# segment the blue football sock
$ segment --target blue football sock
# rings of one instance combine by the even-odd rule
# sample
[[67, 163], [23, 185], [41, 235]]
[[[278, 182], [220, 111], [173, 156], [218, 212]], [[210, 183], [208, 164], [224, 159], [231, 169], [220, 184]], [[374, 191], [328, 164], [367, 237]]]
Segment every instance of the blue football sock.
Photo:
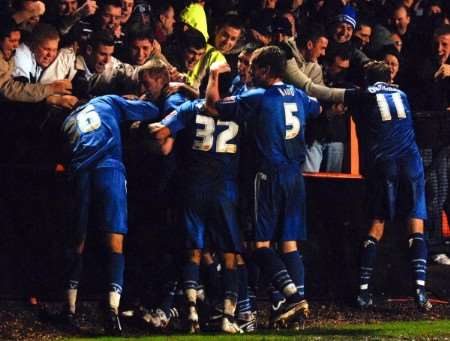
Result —
[[251, 310], [252, 312], [256, 312], [257, 310], [256, 297], [256, 291], [260, 277], [260, 270], [258, 266], [254, 260], [253, 257], [246, 257], [245, 260], [247, 269], [248, 277], [248, 294], [250, 301]]
[[272, 305], [276, 307], [277, 306], [281, 303], [280, 302], [284, 300], [285, 298], [283, 294], [272, 286], [270, 286], [269, 291], [270, 289], [270, 294]]
[[163, 292], [164, 296], [160, 307], [166, 314], [166, 316], [170, 316], [171, 312], [171, 309], [174, 307], [175, 303], [175, 298], [178, 282], [176, 281], [169, 281], [164, 286], [164, 290]]
[[223, 271], [224, 294], [224, 299], [229, 299], [233, 302], [237, 303], [238, 293], [238, 274], [236, 269], [226, 269], [226, 267]]
[[418, 233], [410, 234], [409, 241], [410, 257], [416, 289], [423, 291], [425, 290], [425, 285], [427, 269], [427, 247], [425, 239], [423, 234]]
[[205, 266], [205, 270], [206, 275], [205, 282], [206, 289], [208, 298], [213, 302], [216, 302], [222, 299], [221, 279], [220, 280], [221, 275], [217, 261], [212, 263]]
[[183, 288], [184, 290], [189, 289], [197, 289], [199, 280], [199, 265], [193, 262], [189, 261], [185, 265], [183, 269]]
[[363, 242], [362, 247], [360, 262], [360, 276], [359, 287], [360, 291], [368, 290], [369, 283], [372, 275], [376, 260], [377, 246], [378, 242], [374, 237], [368, 236], [366, 240]]
[[78, 289], [79, 284], [81, 277], [83, 266], [83, 255], [79, 253], [73, 252], [68, 252], [66, 256], [66, 280], [65, 289]]
[[282, 292], [284, 296], [290, 297], [294, 295], [296, 300], [300, 298], [294, 284], [278, 254], [274, 252], [274, 250], [270, 248], [259, 248], [254, 251], [255, 256], [255, 260], [261, 269], [267, 276], [271, 281], [275, 288]]
[[120, 295], [123, 289], [124, 277], [125, 261], [124, 257], [122, 253], [115, 253], [113, 252], [109, 254], [108, 284], [109, 288], [109, 292], [115, 292]]
[[288, 271], [290, 276], [294, 282], [296, 286], [300, 296], [303, 298], [305, 296], [304, 287], [305, 280], [304, 275], [304, 266], [302, 257], [299, 251], [295, 251], [287, 253], [281, 253], [281, 257]]
[[248, 289], [248, 275], [247, 268], [245, 264], [241, 265], [238, 265], [237, 269], [238, 273], [238, 281], [239, 285], [238, 294], [237, 309], [238, 313], [243, 313], [251, 311], [251, 307]]

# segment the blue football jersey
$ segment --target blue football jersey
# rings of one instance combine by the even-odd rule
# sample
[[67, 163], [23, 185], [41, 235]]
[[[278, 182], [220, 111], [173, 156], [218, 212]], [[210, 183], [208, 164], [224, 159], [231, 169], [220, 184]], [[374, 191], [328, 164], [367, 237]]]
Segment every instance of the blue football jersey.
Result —
[[92, 99], [84, 105], [78, 108], [66, 118], [62, 127], [63, 133], [69, 145], [69, 151], [71, 154], [71, 166], [74, 171], [80, 170], [105, 157], [109, 157], [122, 162], [122, 146], [120, 130], [120, 124], [125, 121], [155, 121], [160, 118], [159, 109], [149, 102], [136, 100], [127, 100], [119, 96], [113, 95], [107, 95]]
[[236, 178], [238, 169], [239, 155], [239, 147], [240, 131], [238, 122], [232, 121], [225, 121], [219, 120], [207, 115], [205, 111], [205, 100], [195, 100], [184, 103], [180, 106], [173, 115], [168, 116], [161, 122], [170, 129], [173, 135], [177, 134], [181, 129], [183, 132], [177, 136], [177, 143], [181, 143], [179, 155], [182, 159], [180, 167], [183, 174], [183, 182], [191, 187], [200, 186], [219, 184], [226, 180], [232, 180]]
[[295, 167], [299, 169], [305, 158], [304, 133], [304, 128], [307, 120], [311, 117], [317, 116], [320, 112], [320, 106], [317, 100], [308, 96], [302, 91], [292, 86], [280, 82], [267, 89], [253, 89], [236, 96], [230, 97], [218, 102], [216, 106], [221, 118], [227, 120], [245, 120], [247, 132], [251, 141], [255, 147], [255, 165], [258, 171], [272, 172], [285, 167]]
[[358, 127], [358, 134], [364, 149], [368, 155], [368, 159], [371, 164], [381, 161], [395, 159], [411, 152], [417, 152], [418, 148], [416, 144], [410, 107], [406, 94], [394, 86], [384, 83], [379, 82], [362, 90], [347, 90], [345, 96], [345, 104], [348, 105]]
[[186, 96], [179, 92], [175, 92], [177, 93], [172, 94], [166, 98], [165, 99], [162, 108], [162, 116], [164, 116], [171, 113], [171, 112], [177, 108], [182, 104], [188, 100]]

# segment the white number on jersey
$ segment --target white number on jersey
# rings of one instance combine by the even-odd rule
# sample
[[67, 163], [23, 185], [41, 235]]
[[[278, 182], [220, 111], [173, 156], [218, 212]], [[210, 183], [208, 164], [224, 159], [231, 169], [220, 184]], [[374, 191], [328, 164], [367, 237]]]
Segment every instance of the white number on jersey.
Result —
[[[297, 104], [295, 103], [284, 103], [284, 107], [286, 126], [287, 126], [286, 130], [285, 139], [287, 140], [295, 138], [299, 133], [300, 129], [300, 121], [298, 117], [292, 114], [295, 112], [298, 112]], [[288, 126], [292, 126], [289, 129]]]
[[79, 128], [82, 133], [88, 133], [92, 131], [97, 130], [101, 125], [101, 120], [98, 114], [94, 109], [93, 105], [88, 105], [80, 111], [77, 115], [76, 120], [77, 118], [77, 124]]
[[398, 119], [402, 119], [406, 118], [406, 112], [400, 93], [395, 93], [391, 94], [377, 94], [376, 97], [378, 106], [381, 116], [382, 121], [391, 121], [392, 117], [390, 109], [387, 98], [390, 97], [394, 104], [397, 114]]
[[[212, 148], [214, 140], [214, 134], [216, 126], [213, 118], [201, 115], [196, 115], [196, 123], [203, 125], [203, 128], [198, 128], [196, 131], [196, 136], [199, 140], [194, 141], [192, 148], [195, 150], [208, 151]], [[239, 126], [235, 122], [229, 121], [217, 121], [217, 126], [225, 126], [228, 128], [217, 135], [215, 152], [222, 153], [236, 153], [237, 149], [237, 146], [228, 142], [235, 138], [239, 130]]]

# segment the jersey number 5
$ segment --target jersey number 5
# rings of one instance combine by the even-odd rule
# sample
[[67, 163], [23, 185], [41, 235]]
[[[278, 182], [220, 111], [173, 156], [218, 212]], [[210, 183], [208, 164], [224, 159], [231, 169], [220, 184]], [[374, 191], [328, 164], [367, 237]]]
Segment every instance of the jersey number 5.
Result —
[[301, 127], [299, 118], [292, 113], [298, 112], [297, 104], [295, 103], [284, 103], [284, 110], [285, 114], [286, 128], [285, 139], [287, 140], [295, 138], [299, 133]]
[[238, 135], [239, 127], [235, 122], [229, 121], [217, 121], [217, 126], [214, 119], [210, 117], [201, 115], [196, 115], [196, 123], [201, 125], [204, 127], [196, 129], [196, 136], [199, 140], [194, 141], [192, 148], [195, 150], [207, 151], [211, 151], [214, 141], [214, 134], [216, 127], [219, 126], [224, 126], [227, 128], [217, 135], [215, 152], [220, 153], [236, 153], [237, 149], [236, 144], [228, 143], [230, 141]]

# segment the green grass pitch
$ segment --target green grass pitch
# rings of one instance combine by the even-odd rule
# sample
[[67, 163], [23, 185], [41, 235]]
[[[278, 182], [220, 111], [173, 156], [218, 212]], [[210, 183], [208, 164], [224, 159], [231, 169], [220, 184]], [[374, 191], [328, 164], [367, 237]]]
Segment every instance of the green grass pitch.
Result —
[[253, 334], [230, 335], [218, 334], [206, 334], [188, 335], [172, 334], [164, 336], [160, 335], [156, 335], [133, 337], [118, 337], [76, 338], [63, 339], [66, 341], [116, 341], [120, 340], [135, 341], [219, 341], [233, 340], [254, 341], [272, 341], [335, 340], [428, 340], [432, 341], [437, 340], [446, 340], [450, 341], [450, 320], [440, 320], [438, 321], [419, 321], [397, 322], [388, 322], [365, 324], [350, 324], [326, 325], [320, 328], [307, 328], [304, 330], [296, 332], [290, 331], [264, 331]]

